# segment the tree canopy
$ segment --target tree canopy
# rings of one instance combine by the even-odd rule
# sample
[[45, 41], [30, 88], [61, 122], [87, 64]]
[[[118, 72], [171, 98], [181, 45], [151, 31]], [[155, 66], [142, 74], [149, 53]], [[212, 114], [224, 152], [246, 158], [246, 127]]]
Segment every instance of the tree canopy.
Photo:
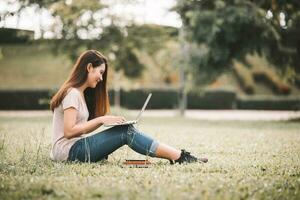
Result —
[[40, 9], [45, 9], [49, 10], [56, 21], [52, 28], [56, 36], [56, 40], [50, 40], [55, 53], [67, 53], [72, 60], [76, 59], [81, 52], [87, 49], [98, 49], [108, 56], [110, 62], [116, 71], [122, 71], [127, 77], [132, 78], [139, 77], [143, 71], [144, 66], [137, 56], [136, 51], [140, 50], [144, 50], [151, 54], [162, 48], [165, 42], [175, 31], [164, 27], [152, 25], [137, 25], [132, 22], [125, 22], [110, 13], [109, 6], [98, 0], [74, 0], [70, 1], [60, 0], [19, 0], [20, 5], [19, 14], [25, 8], [29, 6], [36, 6], [38, 11]]
[[193, 69], [197, 71], [198, 81], [205, 81], [210, 80], [231, 67], [234, 59], [247, 64], [246, 58], [247, 54], [257, 54], [265, 57], [270, 63], [275, 65], [280, 71], [291, 69], [300, 74], [300, 2], [291, 0], [275, 0], [269, 1], [265, 0], [261, 1], [245, 0], [195, 0], [191, 1], [179, 0], [175, 9], [181, 16], [188, 41], [192, 43], [190, 52]]

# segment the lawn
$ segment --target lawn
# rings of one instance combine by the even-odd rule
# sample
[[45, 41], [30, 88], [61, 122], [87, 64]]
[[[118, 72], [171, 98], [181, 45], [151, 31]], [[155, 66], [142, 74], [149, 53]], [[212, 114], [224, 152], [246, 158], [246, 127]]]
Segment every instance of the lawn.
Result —
[[43, 45], [25, 45], [17, 44], [15, 45], [1, 45], [0, 50], [0, 89], [21, 89], [44, 88], [56, 88], [60, 86], [64, 81], [67, 77], [71, 70], [72, 64], [65, 55], [55, 56], [50, 52], [50, 47], [45, 44]]
[[0, 117], [0, 199], [95, 199], [99, 198], [108, 199], [300, 199], [300, 122], [270, 122], [220, 121], [216, 122], [181, 118], [177, 117], [161, 118], [145, 117], [138, 128], [159, 140], [179, 148], [184, 148], [200, 156], [207, 156], [209, 160], [208, 164], [169, 165], [168, 161], [154, 158], [149, 158], [154, 164], [148, 169], [123, 167], [122, 162], [127, 158], [144, 158], [125, 146], [112, 154], [106, 162], [90, 164], [71, 163], [57, 163], [50, 160], [49, 155], [51, 136], [51, 116], [29, 117], [11, 115], [6, 117]]

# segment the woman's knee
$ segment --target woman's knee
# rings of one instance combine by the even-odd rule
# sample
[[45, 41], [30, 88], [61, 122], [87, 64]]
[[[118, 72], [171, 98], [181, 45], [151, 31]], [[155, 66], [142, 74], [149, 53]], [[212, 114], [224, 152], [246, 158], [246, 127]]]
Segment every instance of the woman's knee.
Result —
[[127, 131], [130, 125], [117, 125], [119, 126], [115, 126], [107, 130], [109, 130], [117, 132], [123, 132], [127, 133]]

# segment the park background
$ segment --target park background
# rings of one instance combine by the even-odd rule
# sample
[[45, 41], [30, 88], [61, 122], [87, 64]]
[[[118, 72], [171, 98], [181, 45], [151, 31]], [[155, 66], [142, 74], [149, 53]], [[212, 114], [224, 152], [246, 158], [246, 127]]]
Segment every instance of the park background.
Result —
[[[173, 1], [125, 0], [68, 0], [64, 1], [52, 0], [35, 1], [6, 0], [0, 2], [0, 150], [0, 195], [1, 199], [93, 198], [136, 199], [140, 198], [211, 199], [298, 199], [300, 194], [300, 158], [299, 154], [300, 106], [300, 4], [296, 1], [266, 1], [234, 0], [230, 1], [216, 0]], [[149, 169], [124, 169], [121, 162], [127, 158], [143, 158], [125, 147], [111, 155], [107, 163], [93, 164], [68, 164], [51, 162], [49, 155], [51, 144], [51, 113], [49, 109], [49, 99], [65, 80], [80, 53], [88, 49], [99, 50], [109, 58], [109, 91], [113, 114], [121, 114], [133, 119], [150, 91], [153, 95], [139, 128], [160, 140], [179, 148], [185, 148], [199, 155], [206, 155], [209, 159], [208, 165], [194, 164], [187, 166], [169, 166], [167, 162], [152, 158], [153, 166]], [[29, 31], [24, 25], [25, 20], [30, 26]], [[165, 8], [162, 12], [159, 5]]]

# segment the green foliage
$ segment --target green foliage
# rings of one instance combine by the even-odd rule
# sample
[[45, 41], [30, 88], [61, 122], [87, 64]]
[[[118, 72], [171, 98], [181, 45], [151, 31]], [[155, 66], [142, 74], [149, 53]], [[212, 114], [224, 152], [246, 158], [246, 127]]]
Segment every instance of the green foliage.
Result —
[[108, 6], [103, 1], [95, 0], [88, 1], [82, 0], [64, 1], [66, 0], [53, 0], [35, 1], [37, 0], [26, 1], [20, 0], [22, 5], [18, 13], [27, 6], [36, 5], [40, 8], [45, 8], [49, 10], [53, 16], [60, 21], [62, 28], [60, 33], [56, 37], [60, 39], [53, 42], [52, 47], [55, 54], [67, 54], [73, 62], [84, 50], [91, 49], [96, 49], [101, 51], [109, 58], [111, 66], [117, 71], [123, 71], [125, 76], [132, 78], [137, 78], [141, 75], [145, 67], [138, 58], [136, 51], [144, 50], [152, 54], [163, 47], [165, 42], [175, 35], [177, 31], [171, 28], [152, 25], [140, 25], [131, 24], [124, 26], [124, 21], [109, 13]]
[[217, 89], [205, 88], [202, 93], [199, 94], [199, 91], [192, 92], [188, 94], [188, 98], [187, 107], [191, 109], [233, 109], [235, 105], [235, 102], [237, 97], [236, 92], [230, 89]]
[[[277, 97], [263, 96], [258, 95], [250, 97], [246, 96], [237, 96], [236, 92], [231, 89], [217, 89], [207, 88], [201, 92], [197, 91], [192, 91], [188, 93], [187, 108], [192, 109], [249, 109], [280, 110], [300, 110], [300, 100], [298, 96]], [[9, 90], [0, 90], [0, 94], [1, 98], [0, 103], [0, 110], [48, 110], [51, 97], [52, 97], [57, 89], [53, 89], [49, 90], [45, 89], [35, 89]], [[153, 95], [151, 101], [147, 107], [149, 109], [171, 109], [178, 108], [179, 102], [179, 95], [177, 89], [141, 89], [129, 90], [127, 91], [121, 90], [121, 105], [123, 108], [134, 109], [140, 109], [142, 106], [147, 96], [151, 92]], [[109, 98], [112, 106], [114, 104], [114, 90], [109, 90]]]
[[175, 89], [145, 89], [147, 90], [141, 89], [137, 89], [135, 90], [123, 91], [122, 89], [121, 94], [121, 105], [127, 108], [132, 109], [139, 109], [142, 107], [145, 100], [150, 92], [152, 93], [152, 97], [151, 100], [147, 106], [147, 109], [173, 109], [178, 107], [178, 91]]
[[11, 43], [9, 44], [20, 43], [24, 43], [28, 42], [33, 39], [33, 35], [34, 35], [33, 31], [21, 30], [14, 29], [10, 28], [0, 28], [0, 44], [6, 44]]
[[[102, 12], [105, 5], [98, 1], [75, 1], [70, 5], [66, 5], [64, 1], [60, 1], [49, 7], [54, 10], [53, 15], [58, 16], [62, 19], [63, 26], [62, 35], [65, 40], [63, 42], [61, 51], [67, 52], [69, 51], [73, 60], [83, 51], [87, 49], [98, 49], [111, 55], [116, 59], [111, 62], [116, 71], [123, 70], [125, 75], [129, 77], [136, 77], [140, 76], [144, 66], [138, 60], [133, 51], [133, 47], [130, 46], [130, 42], [127, 43], [123, 30], [113, 22], [107, 26], [103, 25], [102, 19], [97, 19], [96, 15]], [[79, 33], [80, 31], [89, 34], [92, 32], [97, 34], [90, 38], [82, 42]], [[85, 14], [88, 20], [83, 21], [82, 19]], [[71, 45], [68, 40], [72, 40]], [[61, 46], [58, 42], [57, 47]], [[111, 50], [110, 47], [114, 47]]]
[[300, 98], [297, 96], [279, 97], [277, 97], [257, 95], [258, 96], [243, 96], [238, 98], [236, 104], [237, 102], [237, 107], [240, 109], [247, 109], [252, 110], [250, 109], [263, 110], [300, 110]]
[[[195, 79], [200, 81], [206, 78], [209, 81], [232, 66], [232, 62], [235, 58], [238, 61], [246, 63], [246, 55], [256, 53], [261, 56], [264, 55], [270, 63], [274, 64], [284, 70], [289, 66], [299, 72], [300, 46], [300, 41], [298, 36], [300, 32], [300, 4], [296, 1], [279, 1], [281, 0], [255, 2], [248, 0], [232, 0], [228, 1], [220, 0], [211, 0], [189, 1], [179, 0], [176, 8], [182, 19], [187, 35], [188, 40], [198, 45], [198, 51], [200, 51], [192, 61], [197, 72], [196, 76], [201, 73], [206, 74]], [[284, 13], [286, 26], [280, 21], [280, 16]], [[272, 13], [273, 17], [267, 17], [268, 11]]]

